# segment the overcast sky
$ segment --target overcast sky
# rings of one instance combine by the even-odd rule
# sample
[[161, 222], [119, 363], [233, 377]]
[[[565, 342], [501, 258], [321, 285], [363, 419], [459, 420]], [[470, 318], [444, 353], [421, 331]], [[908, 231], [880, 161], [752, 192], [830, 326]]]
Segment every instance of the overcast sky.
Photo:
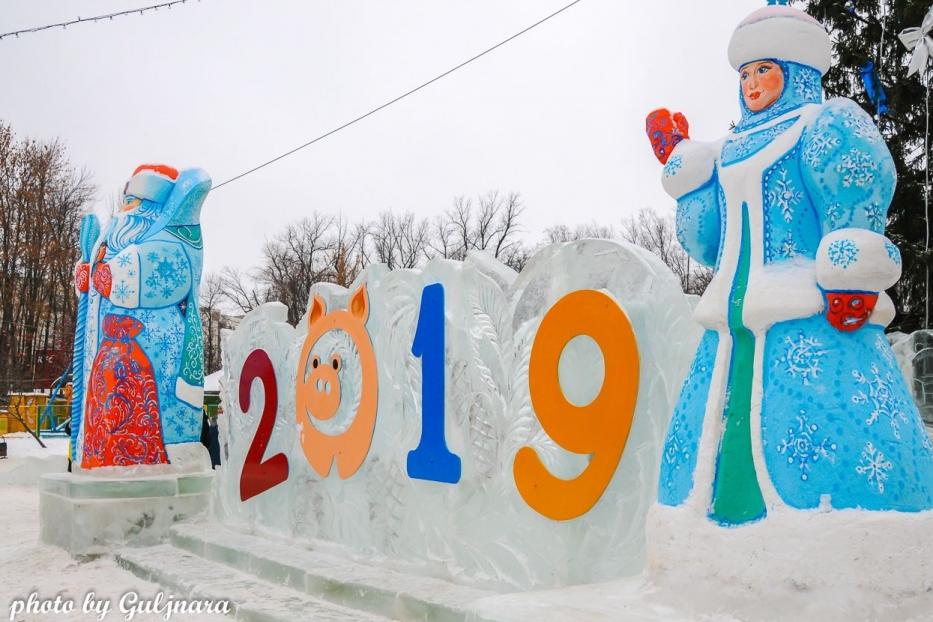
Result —
[[[442, 212], [457, 195], [475, 196], [492, 189], [521, 191], [526, 207], [526, 238], [537, 242], [547, 226], [595, 221], [614, 224], [645, 205], [672, 214], [673, 204], [660, 188], [659, 166], [644, 136], [644, 116], [660, 105], [685, 112], [695, 138], [720, 137], [738, 115], [736, 75], [726, 61], [726, 44], [735, 25], [765, 0], [698, 2], [691, 0], [584, 0], [576, 6], [476, 62], [366, 120], [288, 158], [212, 193], [204, 205], [205, 270], [256, 265], [263, 241], [287, 223], [318, 209], [356, 221], [389, 209], [427, 216]], [[102, 210], [138, 163], [151, 162], [204, 167], [218, 183], [298, 145], [435, 76], [566, 4], [568, 0], [342, 0], [192, 0], [174, 8], [0, 40], [0, 116], [22, 137], [63, 140], [74, 163], [92, 172]], [[3, 0], [0, 9], [1, 32], [154, 4], [159, 0]]]

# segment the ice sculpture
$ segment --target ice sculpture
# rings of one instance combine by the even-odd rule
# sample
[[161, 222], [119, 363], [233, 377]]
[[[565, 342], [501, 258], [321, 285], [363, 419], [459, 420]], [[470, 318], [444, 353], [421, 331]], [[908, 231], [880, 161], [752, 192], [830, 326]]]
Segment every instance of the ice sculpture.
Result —
[[[311, 289], [307, 316], [294, 328], [286, 322], [284, 306], [273, 302], [249, 313], [236, 330], [223, 336], [225, 410], [229, 418], [223, 441], [228, 449], [212, 505], [221, 521], [297, 539], [329, 541], [366, 560], [480, 585], [526, 587], [588, 582], [636, 572], [644, 565], [644, 516], [652, 503], [664, 431], [699, 333], [677, 279], [654, 255], [631, 245], [591, 240], [541, 250], [519, 276], [486, 254], [471, 254], [465, 262], [435, 260], [419, 271], [370, 266], [349, 289], [319, 283]], [[516, 456], [521, 453], [541, 468], [520, 466]]]
[[[668, 568], [721, 560], [726, 572], [743, 582], [757, 573], [738, 559], [762, 559], [758, 580], [784, 575], [809, 588], [827, 581], [831, 567], [887, 568], [894, 543], [885, 534], [897, 530], [902, 541], [911, 541], [932, 524], [928, 511], [933, 505], [933, 449], [883, 330], [895, 313], [885, 292], [901, 275], [899, 250], [883, 234], [896, 179], [893, 161], [873, 120], [850, 99], [823, 101], [821, 77], [831, 65], [831, 42], [821, 24], [801, 11], [772, 2], [740, 22], [729, 45], [729, 61], [739, 74], [742, 119], [726, 137], [709, 143], [689, 139], [686, 118], [661, 109], [648, 116], [647, 133], [663, 166], [662, 185], [677, 201], [677, 236], [693, 258], [717, 270], [694, 315], [706, 330], [675, 409], [665, 445], [651, 544], [656, 565]], [[834, 553], [815, 564], [792, 564], [811, 546]], [[904, 582], [906, 563], [874, 586]], [[832, 509], [897, 510], [889, 513], [836, 512]], [[910, 581], [929, 584], [929, 573], [918, 571]], [[794, 533], [792, 547], [783, 537]]]
[[202, 262], [202, 241], [199, 220], [200, 208], [211, 186], [210, 178], [200, 169], [179, 170], [163, 165], [141, 165], [125, 186], [123, 201], [102, 234], [94, 216], [87, 216], [81, 226], [81, 261], [76, 268], [76, 288], [80, 297], [74, 365], [76, 384], [72, 430], [77, 465], [86, 470], [101, 467], [169, 463], [174, 446], [199, 441], [203, 395], [203, 343], [197, 296]]

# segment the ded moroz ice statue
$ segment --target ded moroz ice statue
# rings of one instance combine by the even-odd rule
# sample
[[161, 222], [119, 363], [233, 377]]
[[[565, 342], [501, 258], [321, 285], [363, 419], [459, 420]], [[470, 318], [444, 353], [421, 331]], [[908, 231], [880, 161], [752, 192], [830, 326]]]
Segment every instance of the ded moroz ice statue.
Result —
[[660, 109], [648, 115], [647, 128], [655, 153], [664, 164], [662, 186], [677, 202], [677, 235], [690, 256], [716, 271], [694, 314], [706, 330], [672, 418], [661, 464], [658, 498], [661, 507], [693, 508], [715, 524], [735, 526], [758, 521], [787, 509], [854, 509], [914, 512], [933, 508], [933, 448], [883, 332], [895, 311], [885, 291], [901, 277], [901, 259], [897, 247], [884, 235], [887, 211], [896, 183], [894, 164], [883, 139], [869, 115], [848, 98], [823, 101], [821, 78], [831, 65], [831, 42], [823, 26], [804, 12], [773, 2], [742, 20], [729, 43], [729, 61], [739, 74], [742, 118], [729, 134], [713, 143], [690, 140], [685, 116]]
[[85, 468], [169, 463], [172, 445], [199, 441], [203, 400], [203, 342], [197, 302], [203, 249], [199, 220], [200, 208], [211, 186], [210, 177], [201, 169], [178, 170], [164, 165], [141, 165], [125, 186], [123, 201], [101, 235], [94, 216], [87, 216], [81, 230], [82, 260], [76, 269], [76, 284], [80, 299], [74, 370], [78, 385], [72, 424], [76, 463]]

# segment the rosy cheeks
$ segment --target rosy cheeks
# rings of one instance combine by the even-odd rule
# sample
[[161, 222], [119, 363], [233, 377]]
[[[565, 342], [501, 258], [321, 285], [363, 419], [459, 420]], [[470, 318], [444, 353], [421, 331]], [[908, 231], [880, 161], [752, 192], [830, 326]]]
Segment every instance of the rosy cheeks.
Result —
[[742, 91], [746, 106], [753, 112], [759, 112], [769, 107], [779, 99], [784, 87], [784, 76], [781, 67], [775, 63], [768, 61], [757, 61], [743, 66], [740, 73]]

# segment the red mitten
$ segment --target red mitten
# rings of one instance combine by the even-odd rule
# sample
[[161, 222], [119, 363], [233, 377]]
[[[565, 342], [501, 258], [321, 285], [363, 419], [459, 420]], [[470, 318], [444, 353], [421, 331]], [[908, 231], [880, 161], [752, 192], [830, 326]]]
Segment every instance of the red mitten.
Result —
[[646, 131], [656, 156], [662, 164], [666, 164], [675, 146], [683, 140], [689, 138], [689, 124], [683, 113], [672, 114], [667, 108], [660, 108], [649, 113], [646, 119]]
[[107, 263], [102, 262], [97, 264], [94, 272], [93, 279], [95, 289], [105, 297], [109, 298], [111, 292], [112, 282], [112, 277], [110, 268]]
[[87, 293], [89, 288], [90, 274], [90, 265], [87, 263], [80, 262], [76, 265], [75, 272], [75, 286], [78, 292], [83, 293]]
[[876, 305], [878, 298], [878, 293], [834, 291], [826, 291], [825, 295], [827, 303], [826, 314], [827, 319], [834, 328], [844, 332], [853, 332], [865, 324], [869, 319]]

